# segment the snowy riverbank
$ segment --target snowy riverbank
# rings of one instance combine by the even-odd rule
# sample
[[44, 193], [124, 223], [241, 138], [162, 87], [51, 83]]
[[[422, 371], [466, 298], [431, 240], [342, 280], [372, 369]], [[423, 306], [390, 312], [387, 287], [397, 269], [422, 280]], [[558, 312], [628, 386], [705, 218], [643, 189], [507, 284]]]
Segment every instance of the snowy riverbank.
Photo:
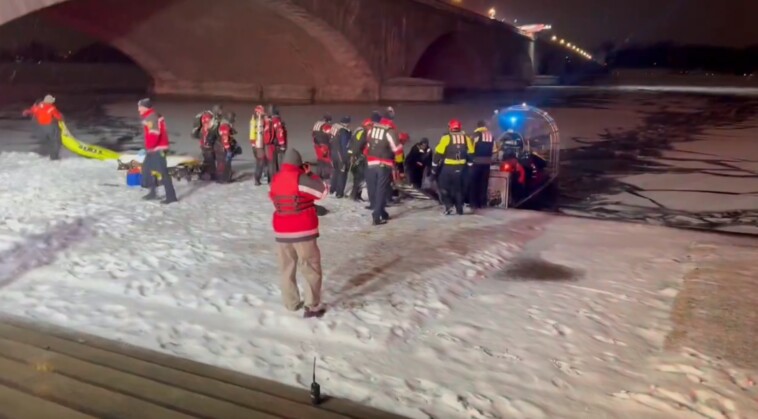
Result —
[[313, 357], [318, 357], [323, 391], [417, 418], [602, 417], [750, 417], [758, 414], [752, 371], [738, 369], [728, 361], [688, 347], [665, 348], [666, 336], [675, 328], [670, 314], [688, 273], [715, 260], [755, 251], [755, 241], [648, 226], [567, 218], [542, 213], [494, 210], [448, 219], [422, 201], [392, 208], [393, 222], [379, 229], [371, 227], [365, 209], [343, 199], [323, 202], [331, 212], [322, 218], [325, 295], [332, 308], [324, 319], [306, 321], [280, 307], [267, 191], [248, 182], [226, 185], [180, 184], [178, 205], [166, 207], [140, 201], [141, 191], [123, 187], [123, 175], [110, 164], [74, 159], [53, 163], [29, 154], [0, 153], [0, 311], [121, 340], [294, 385], [307, 386]]
[[[534, 88], [522, 95], [463, 98], [448, 104], [405, 104], [396, 106], [398, 126], [410, 133], [413, 142], [425, 136], [436, 142], [450, 118], [459, 118], [470, 131], [478, 119], [488, 119], [494, 108], [524, 101], [548, 110], [558, 123], [562, 140], [561, 195], [553, 210], [579, 216], [665, 225], [758, 234], [758, 126], [758, 99], [746, 97], [665, 93], [628, 93], [586, 89], [564, 89]], [[126, 150], [142, 148], [134, 99], [60, 95], [58, 102], [74, 134], [81, 140]], [[308, 157], [313, 155], [309, 135], [313, 122], [327, 112], [334, 116], [351, 115], [356, 124], [378, 107], [371, 105], [325, 105], [321, 106], [285, 106], [281, 109], [289, 130], [291, 143]], [[174, 151], [197, 154], [197, 142], [189, 136], [193, 116], [212, 102], [157, 100], [157, 107], [167, 118]], [[33, 126], [18, 113], [27, 102], [0, 107], [0, 151], [32, 151], [40, 148], [31, 135]], [[239, 170], [252, 171], [251, 154], [246, 142], [247, 122], [253, 103], [226, 103], [226, 109], [238, 112], [240, 136], [245, 153], [234, 164]]]

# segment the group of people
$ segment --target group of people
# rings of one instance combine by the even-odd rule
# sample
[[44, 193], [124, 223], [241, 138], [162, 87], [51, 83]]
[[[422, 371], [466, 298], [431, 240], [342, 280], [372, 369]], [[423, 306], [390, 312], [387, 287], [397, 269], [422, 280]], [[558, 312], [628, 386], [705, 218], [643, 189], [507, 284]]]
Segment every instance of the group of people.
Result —
[[202, 158], [202, 177], [208, 180], [213, 180], [220, 183], [229, 183], [232, 179], [232, 170], [231, 163], [234, 156], [241, 153], [241, 149], [234, 138], [236, 131], [233, 126], [236, 114], [223, 112], [223, 108], [219, 105], [215, 105], [209, 110], [203, 111], [196, 115], [192, 131], [192, 136], [199, 141]]
[[441, 200], [445, 207], [445, 214], [463, 214], [463, 206], [467, 201], [472, 208], [481, 208], [487, 205], [487, 189], [495, 142], [484, 121], [479, 121], [472, 137], [466, 134], [459, 120], [451, 120], [448, 125], [448, 132], [442, 136], [437, 146], [432, 151], [427, 138], [423, 138], [411, 147], [407, 154], [404, 149], [409, 139], [408, 134], [399, 131], [394, 121], [395, 111], [390, 107], [382, 114], [375, 112], [353, 131], [350, 127], [351, 118], [347, 116], [334, 124], [330, 115], [326, 115], [314, 124], [312, 132], [313, 143], [318, 163], [317, 175], [330, 179], [332, 194], [339, 198], [345, 197], [348, 174], [353, 176], [353, 187], [349, 197], [357, 201], [361, 200], [362, 186], [365, 181], [367, 187], [373, 224], [380, 225], [390, 220], [386, 208], [393, 194], [393, 185], [406, 180], [417, 189], [423, 189], [426, 176], [437, 182]]
[[[472, 136], [466, 135], [459, 120], [451, 120], [437, 145], [432, 149], [427, 138], [420, 139], [406, 154], [403, 149], [410, 136], [399, 131], [394, 121], [395, 114], [391, 106], [382, 113], [375, 112], [353, 131], [350, 127], [351, 117], [343, 117], [336, 124], [328, 114], [313, 125], [312, 137], [316, 160], [315, 167], [304, 162], [298, 150], [288, 148], [286, 128], [277, 108], [256, 106], [250, 122], [250, 140], [256, 162], [255, 185], [261, 185], [264, 174], [270, 186], [269, 196], [274, 206], [273, 225], [281, 274], [280, 282], [284, 307], [294, 311], [304, 308], [304, 317], [321, 317], [326, 309], [321, 303], [321, 260], [317, 240], [319, 236], [319, 222], [315, 202], [326, 197], [330, 192], [339, 198], [348, 197], [361, 202], [363, 183], [367, 186], [373, 225], [385, 224], [390, 218], [386, 208], [393, 194], [393, 187], [406, 178], [415, 188], [422, 188], [426, 177], [436, 180], [446, 214], [462, 214], [465, 200], [476, 209], [487, 204], [487, 186], [494, 149], [493, 137], [483, 121], [479, 122]], [[234, 114], [225, 114], [221, 106], [197, 114], [192, 133], [193, 137], [199, 140], [205, 171], [208, 178], [224, 183], [231, 181], [231, 160], [242, 151], [234, 139]], [[142, 170], [148, 192], [142, 199], [157, 200], [157, 180], [153, 173], [157, 172], [165, 189], [164, 204], [176, 203], [177, 199], [166, 161], [169, 139], [164, 118], [154, 110], [152, 101], [147, 97], [139, 101], [137, 106], [143, 129], [145, 153]], [[52, 146], [51, 159], [59, 159], [60, 139], [57, 121], [62, 121], [63, 117], [54, 105], [55, 99], [49, 95], [24, 113], [35, 117]], [[297, 266], [301, 268], [307, 281], [304, 302], [300, 297], [296, 279]], [[349, 173], [354, 177], [352, 189], [347, 196], [345, 191]]]

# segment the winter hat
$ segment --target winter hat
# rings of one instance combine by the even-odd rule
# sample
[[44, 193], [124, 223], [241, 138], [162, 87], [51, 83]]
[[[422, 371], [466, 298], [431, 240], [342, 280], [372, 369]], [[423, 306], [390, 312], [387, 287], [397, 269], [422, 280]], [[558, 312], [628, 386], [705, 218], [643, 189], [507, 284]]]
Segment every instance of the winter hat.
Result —
[[373, 111], [371, 116], [371, 120], [376, 123], [380, 122], [382, 118], [380, 113], [377, 111]]
[[425, 137], [423, 137], [419, 142], [419, 144], [424, 144], [428, 146], [429, 144], [429, 139]]
[[138, 101], [138, 106], [143, 107], [148, 109], [152, 109], [152, 102], [150, 98], [144, 98]]
[[289, 164], [297, 166], [301, 166], [303, 164], [301, 155], [295, 148], [291, 148], [286, 151], [282, 161], [283, 164]]
[[44, 97], [43, 102], [47, 104], [51, 104], [55, 103], [55, 99], [52, 95], [48, 94]]
[[323, 116], [323, 120], [326, 122], [332, 122], [332, 116], [329, 114], [327, 114]]
[[345, 116], [341, 118], [340, 123], [345, 124], [350, 124], [351, 122], [351, 117], [349, 116]]

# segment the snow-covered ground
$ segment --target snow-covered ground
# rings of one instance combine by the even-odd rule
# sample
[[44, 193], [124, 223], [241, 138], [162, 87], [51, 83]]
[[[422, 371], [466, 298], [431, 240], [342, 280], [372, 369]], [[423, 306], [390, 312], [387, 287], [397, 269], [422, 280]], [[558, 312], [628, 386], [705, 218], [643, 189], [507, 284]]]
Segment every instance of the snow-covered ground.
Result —
[[[180, 203], [167, 207], [139, 200], [142, 191], [125, 189], [123, 175], [110, 163], [70, 159], [54, 163], [30, 154], [3, 153], [0, 162], [0, 311], [128, 342], [295, 385], [308, 386], [312, 357], [317, 357], [323, 391], [416, 418], [739, 418], [758, 417], [754, 374], [696, 348], [663, 348], [667, 335], [675, 328], [670, 315], [686, 275], [710, 261], [756, 254], [756, 241], [642, 225], [569, 218], [538, 212], [493, 210], [461, 217], [443, 217], [433, 205], [421, 201], [391, 208], [392, 222], [380, 228], [371, 227], [363, 206], [342, 199], [323, 202], [331, 213], [321, 218], [325, 297], [331, 309], [322, 320], [305, 320], [281, 307], [267, 191], [246, 182], [224, 185], [179, 184]], [[754, 263], [734, 268], [758, 278]]]

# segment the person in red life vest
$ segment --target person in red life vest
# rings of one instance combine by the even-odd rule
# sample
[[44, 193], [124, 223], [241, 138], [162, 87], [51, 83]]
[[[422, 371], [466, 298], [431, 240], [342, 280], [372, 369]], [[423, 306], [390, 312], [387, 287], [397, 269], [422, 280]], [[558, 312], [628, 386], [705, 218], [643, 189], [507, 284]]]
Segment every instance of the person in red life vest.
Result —
[[138, 111], [140, 115], [144, 133], [144, 142], [146, 153], [142, 166], [142, 176], [145, 180], [146, 184], [149, 189], [149, 193], [142, 198], [146, 200], [152, 200], [157, 199], [156, 186], [157, 188], [157, 181], [153, 175], [153, 172], [159, 172], [165, 191], [165, 198], [161, 203], [168, 204], [178, 201], [168, 169], [166, 158], [166, 153], [169, 148], [169, 139], [164, 118], [154, 110], [152, 102], [148, 97], [138, 102]]
[[[265, 114], [264, 106], [258, 105], [255, 109], [250, 121], [250, 132], [249, 137], [256, 162], [255, 175], [255, 185], [260, 186], [264, 172], [268, 175], [268, 166], [269, 162], [266, 155], [265, 140], [265, 128], [270, 117]], [[273, 178], [269, 177], [267, 182], [270, 184]]]
[[[395, 164], [393, 169], [392, 192], [390, 203], [397, 203], [400, 197], [400, 190], [399, 185], [405, 182], [405, 157], [404, 152], [395, 155]], [[409, 134], [402, 132], [398, 134], [398, 140], [401, 146], [405, 149], [405, 145], [410, 139]]]
[[61, 133], [59, 122], [63, 121], [63, 117], [55, 105], [55, 98], [48, 94], [43, 100], [36, 103], [28, 109], [24, 110], [23, 116], [32, 116], [37, 123], [41, 134], [43, 138], [48, 144], [50, 160], [60, 160], [60, 151], [62, 143]]
[[350, 198], [357, 202], [363, 201], [362, 196], [362, 190], [367, 168], [367, 163], [366, 159], [368, 150], [367, 145], [367, 135], [374, 123], [369, 117], [363, 121], [361, 126], [353, 132], [347, 151], [349, 160], [350, 168], [352, 175], [352, 189], [350, 194]]
[[486, 128], [486, 122], [479, 120], [473, 136], [474, 146], [474, 152], [471, 158], [472, 165], [468, 174], [468, 182], [469, 203], [472, 208], [478, 209], [486, 207], [488, 203], [488, 190], [490, 171], [492, 161], [494, 142], [492, 133]]
[[208, 180], [215, 178], [215, 156], [213, 146], [215, 141], [216, 133], [215, 125], [216, 121], [212, 113], [207, 110], [198, 115], [197, 125], [193, 129], [193, 136], [199, 140], [199, 144], [203, 161], [202, 164], [202, 177]]
[[[395, 181], [398, 182], [405, 180], [405, 154], [397, 154], [395, 158]], [[398, 133], [398, 139], [404, 151], [406, 145], [410, 140], [409, 134], [404, 132]]]
[[304, 305], [301, 301], [296, 278], [297, 268], [300, 267], [307, 283], [304, 289], [305, 296], [304, 303], [305, 310], [304, 317], [321, 317], [326, 310], [321, 303], [321, 290], [322, 274], [320, 250], [317, 243], [319, 235], [319, 223], [315, 201], [323, 199], [329, 195], [328, 186], [316, 176], [305, 173], [301, 156], [296, 149], [288, 149], [283, 159], [281, 170], [274, 177], [269, 195], [274, 205], [273, 226], [277, 247], [278, 258], [281, 276], [280, 281], [283, 303], [286, 308], [292, 311], [297, 311]]
[[232, 138], [235, 131], [233, 127], [233, 121], [234, 117], [223, 115], [218, 123], [218, 138], [213, 146], [215, 159], [216, 179], [218, 183], [227, 183], [231, 182], [232, 176], [232, 160], [235, 154], [236, 141]]
[[267, 142], [267, 158], [269, 162], [269, 177], [272, 178], [274, 174], [278, 172], [281, 166], [283, 157], [287, 147], [287, 132], [285, 124], [281, 117], [278, 108], [277, 110], [272, 104], [269, 108], [270, 118], [270, 124], [266, 130], [268, 139]]
[[501, 136], [499, 140], [499, 147], [502, 153], [502, 162], [500, 170], [504, 172], [508, 172], [512, 174], [510, 187], [512, 187], [514, 192], [514, 196], [518, 198], [525, 194], [527, 178], [526, 170], [521, 161], [524, 154], [524, 142], [521, 135], [511, 130], [509, 130]]
[[314, 124], [312, 133], [313, 139], [314, 149], [317, 159], [317, 174], [324, 179], [329, 179], [331, 176], [331, 169], [332, 163], [330, 151], [330, 146], [332, 126], [332, 118], [330, 115], [326, 115]]

